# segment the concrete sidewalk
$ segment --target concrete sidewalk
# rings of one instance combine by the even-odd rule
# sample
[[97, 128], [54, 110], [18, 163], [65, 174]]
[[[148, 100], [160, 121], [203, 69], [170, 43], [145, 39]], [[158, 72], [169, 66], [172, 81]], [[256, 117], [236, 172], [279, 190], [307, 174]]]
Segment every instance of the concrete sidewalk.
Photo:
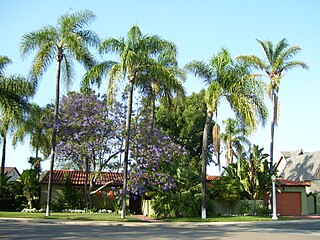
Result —
[[275, 225], [288, 222], [300, 222], [313, 221], [320, 222], [320, 215], [314, 215], [310, 216], [300, 216], [293, 220], [264, 221], [259, 221], [237, 222], [166, 222], [157, 220], [147, 219], [142, 219], [148, 221], [144, 222], [132, 222], [102, 221], [89, 221], [69, 220], [51, 219], [29, 218], [0, 218], [0, 222], [17, 222], [26, 224], [29, 223], [51, 224], [74, 225], [100, 226], [127, 226], [134, 227], [138, 226], [145, 227], [179, 227], [183, 228], [188, 227], [194, 228], [201, 227], [217, 226], [230, 225], [228, 226], [237, 225], [249, 225], [253, 224], [260, 225]]

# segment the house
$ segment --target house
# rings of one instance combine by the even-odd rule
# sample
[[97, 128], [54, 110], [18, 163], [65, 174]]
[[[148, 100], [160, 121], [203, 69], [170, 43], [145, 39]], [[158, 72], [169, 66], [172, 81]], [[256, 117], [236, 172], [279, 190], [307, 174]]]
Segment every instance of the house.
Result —
[[[97, 208], [107, 208], [105, 199], [109, 196], [114, 196], [111, 187], [118, 187], [122, 186], [122, 173], [108, 172], [102, 172], [93, 182], [94, 188], [91, 190], [97, 190], [92, 198], [93, 206]], [[84, 171], [68, 170], [54, 170], [52, 177], [52, 200], [56, 201], [64, 195], [62, 189], [65, 184], [64, 182], [65, 176], [69, 176], [71, 186], [74, 188], [79, 189], [84, 192], [86, 175]], [[42, 174], [40, 181], [41, 188], [40, 203], [41, 207], [45, 205], [47, 200], [47, 192], [49, 175], [49, 171], [47, 171]], [[88, 186], [90, 184], [89, 179], [87, 182]], [[104, 186], [107, 186], [105, 187], [99, 190], [99, 188]]]
[[[284, 215], [308, 215], [308, 201], [307, 197], [306, 190], [311, 185], [309, 182], [288, 180], [281, 178], [277, 178], [277, 191], [276, 195], [277, 203], [277, 214]], [[214, 201], [218, 213], [223, 214], [229, 211], [228, 210], [225, 203], [218, 201]], [[259, 205], [263, 205], [267, 206], [269, 202], [269, 196], [266, 196], [264, 200], [255, 200], [253, 206]], [[234, 204], [233, 211], [234, 213], [238, 213], [242, 200], [241, 200]], [[218, 176], [207, 176], [208, 183], [211, 181], [217, 181], [221, 178]]]
[[[8, 176], [11, 178], [7, 181], [11, 182], [13, 182], [17, 181], [20, 176], [20, 174], [16, 167], [5, 167], [4, 169], [4, 173], [8, 175], [6, 176]], [[0, 169], [1, 171], [1, 167]]]
[[277, 167], [281, 176], [285, 179], [294, 181], [298, 181], [307, 182], [311, 185], [306, 187], [306, 194], [308, 194], [308, 213], [311, 214], [316, 213], [320, 213], [320, 151], [310, 152], [306, 152], [302, 149], [292, 151], [287, 151], [281, 152], [281, 157], [277, 164]]

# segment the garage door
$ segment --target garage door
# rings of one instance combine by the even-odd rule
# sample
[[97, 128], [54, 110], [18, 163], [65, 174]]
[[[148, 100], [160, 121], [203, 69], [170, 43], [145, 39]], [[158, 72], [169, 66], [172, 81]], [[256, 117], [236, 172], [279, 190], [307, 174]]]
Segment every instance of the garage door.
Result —
[[301, 215], [301, 193], [299, 192], [283, 192], [281, 193], [277, 193], [277, 212], [281, 215]]

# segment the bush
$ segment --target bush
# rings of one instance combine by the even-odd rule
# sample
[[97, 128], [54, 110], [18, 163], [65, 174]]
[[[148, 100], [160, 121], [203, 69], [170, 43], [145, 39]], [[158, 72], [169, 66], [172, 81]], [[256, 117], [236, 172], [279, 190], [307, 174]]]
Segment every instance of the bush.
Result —
[[256, 214], [260, 216], [269, 215], [270, 211], [268, 207], [269, 206], [259, 205], [258, 205], [256, 209]]
[[239, 209], [239, 213], [242, 215], [248, 214], [252, 214], [253, 212], [251, 202], [248, 200], [244, 200], [240, 202]]

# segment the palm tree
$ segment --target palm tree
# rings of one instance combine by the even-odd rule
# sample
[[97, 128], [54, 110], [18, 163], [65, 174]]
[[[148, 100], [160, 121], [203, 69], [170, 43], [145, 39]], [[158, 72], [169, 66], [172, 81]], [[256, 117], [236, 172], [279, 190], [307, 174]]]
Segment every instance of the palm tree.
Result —
[[51, 131], [45, 126], [44, 119], [51, 113], [51, 109], [47, 108], [42, 108], [35, 104], [31, 104], [29, 109], [29, 113], [24, 120], [20, 124], [17, 128], [13, 136], [13, 145], [16, 146], [19, 142], [23, 143], [26, 136], [30, 136], [30, 145], [35, 151], [35, 157], [30, 158], [30, 163], [40, 174], [41, 163], [41, 159], [39, 156], [40, 151], [43, 154], [44, 158], [48, 158], [50, 154], [50, 147]]
[[236, 158], [241, 157], [243, 150], [243, 146], [244, 144], [250, 147], [250, 141], [245, 137], [248, 135], [248, 131], [245, 127], [240, 125], [238, 121], [234, 119], [229, 118], [223, 121], [222, 121], [225, 125], [225, 132], [221, 134], [221, 139], [224, 144], [225, 144], [226, 148], [226, 162], [227, 166], [233, 163], [233, 159], [235, 155]]
[[[166, 51], [171, 52], [175, 57], [177, 53], [176, 46], [172, 43], [161, 38], [155, 35], [143, 35], [141, 31], [137, 25], [134, 25], [129, 31], [127, 35], [127, 39], [123, 38], [110, 38], [103, 41], [100, 46], [100, 53], [107, 53], [109, 52], [118, 54], [121, 58], [119, 63], [108, 61], [101, 63], [90, 69], [84, 80], [85, 85], [96, 80], [100, 81], [101, 77], [107, 74], [109, 75], [108, 90], [110, 96], [114, 96], [115, 93], [117, 80], [127, 78], [129, 87], [128, 90], [127, 109], [126, 122], [125, 148], [124, 153], [124, 168], [123, 187], [124, 195], [122, 201], [122, 208], [121, 217], [125, 219], [126, 203], [127, 177], [127, 173], [129, 153], [129, 145], [131, 125], [131, 121], [133, 97], [133, 91], [135, 86], [139, 86], [139, 79], [141, 75], [149, 73], [155, 67], [154, 58]], [[159, 71], [165, 68], [157, 66]]]
[[93, 56], [90, 52], [88, 47], [97, 46], [99, 42], [97, 35], [93, 31], [84, 29], [86, 27], [90, 24], [95, 17], [94, 13], [88, 10], [84, 10], [71, 14], [67, 13], [63, 15], [58, 19], [58, 23], [56, 27], [50, 26], [43, 27], [40, 30], [31, 32], [23, 35], [20, 48], [22, 56], [25, 56], [31, 52], [36, 50], [36, 54], [33, 61], [30, 73], [31, 79], [36, 82], [37, 82], [55, 59], [57, 64], [56, 73], [55, 107], [54, 110], [54, 121], [52, 133], [51, 150], [51, 159], [48, 186], [48, 194], [47, 201], [46, 216], [50, 216], [50, 208], [52, 189], [52, 175], [55, 157], [55, 152], [57, 128], [59, 106], [60, 84], [60, 78], [61, 74], [64, 81], [69, 87], [74, 77], [74, 71], [73, 58], [82, 64], [88, 69], [94, 64]]
[[[201, 61], [194, 61], [187, 64], [186, 69], [204, 80], [209, 85], [206, 91], [205, 99], [207, 106], [207, 115], [203, 135], [202, 158], [202, 218], [206, 218], [206, 169], [208, 154], [208, 139], [210, 128], [212, 122], [213, 114], [217, 116], [219, 103], [224, 98], [228, 101], [236, 116], [240, 123], [246, 126], [253, 131], [256, 128], [260, 119], [263, 125], [267, 115], [267, 110], [263, 102], [263, 93], [261, 83], [250, 76], [246, 65], [233, 61], [229, 52], [225, 49], [221, 49], [211, 60], [209, 64]], [[220, 142], [217, 137], [219, 137], [219, 129], [216, 124], [213, 129], [214, 147], [218, 160], [218, 164], [220, 164], [219, 156], [220, 152], [219, 148]]]
[[155, 115], [156, 101], [159, 97], [163, 99], [169, 106], [171, 102], [174, 95], [176, 95], [180, 97], [184, 97], [185, 93], [184, 89], [181, 83], [183, 81], [187, 78], [184, 70], [180, 69], [174, 55], [169, 52], [165, 52], [159, 55], [155, 61], [153, 66], [151, 70], [145, 74], [140, 75], [138, 81], [140, 88], [141, 94], [146, 97], [148, 105], [151, 105], [151, 131], [154, 127], [155, 121]]
[[296, 61], [292, 60], [294, 56], [300, 52], [301, 48], [298, 46], [292, 46], [290, 47], [286, 39], [284, 38], [275, 45], [269, 41], [262, 41], [257, 39], [262, 48], [265, 58], [265, 60], [253, 55], [240, 56], [237, 58], [252, 65], [252, 67], [265, 73], [269, 80], [268, 93], [270, 98], [272, 102], [273, 108], [271, 123], [271, 129], [270, 152], [270, 174], [273, 170], [273, 158], [274, 136], [274, 128], [278, 121], [279, 114], [279, 110], [278, 105], [279, 105], [278, 98], [280, 83], [280, 81], [286, 71], [290, 70], [297, 67], [308, 68], [307, 64], [301, 61]]
[[7, 65], [12, 62], [8, 57], [4, 56], [0, 56], [0, 117], [0, 139], [2, 142], [1, 174], [4, 175], [5, 160], [6, 152], [6, 147], [7, 137], [8, 131], [18, 124], [19, 121], [23, 118], [28, 105], [28, 98], [34, 94], [35, 89], [34, 85], [21, 76], [17, 75], [4, 76], [4, 70]]

